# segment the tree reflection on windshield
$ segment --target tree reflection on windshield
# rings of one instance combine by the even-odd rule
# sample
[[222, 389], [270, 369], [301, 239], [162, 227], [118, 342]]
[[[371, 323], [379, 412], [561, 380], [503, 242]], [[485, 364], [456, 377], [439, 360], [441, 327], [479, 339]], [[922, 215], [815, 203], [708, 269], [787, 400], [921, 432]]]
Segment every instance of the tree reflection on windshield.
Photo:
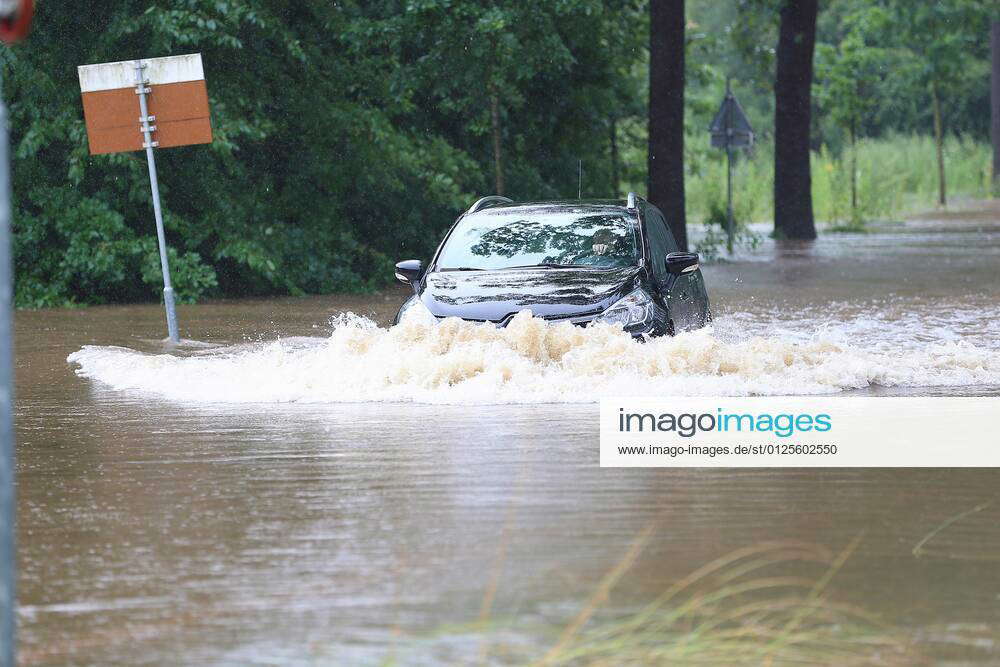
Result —
[[437, 262], [443, 271], [465, 266], [485, 269], [501, 269], [528, 266], [555, 266], [576, 265], [600, 268], [618, 268], [634, 265], [637, 261], [635, 223], [619, 212], [600, 213], [572, 211], [529, 214], [522, 210], [510, 211], [499, 210], [473, 214], [462, 220], [449, 239]]

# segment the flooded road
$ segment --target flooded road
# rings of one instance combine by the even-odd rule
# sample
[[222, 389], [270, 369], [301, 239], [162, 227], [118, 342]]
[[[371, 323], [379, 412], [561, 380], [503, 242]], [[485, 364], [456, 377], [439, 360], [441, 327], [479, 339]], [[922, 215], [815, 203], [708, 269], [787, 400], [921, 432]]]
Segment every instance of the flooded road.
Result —
[[[872, 624], [889, 627], [914, 652], [937, 662], [1000, 664], [1000, 473], [996, 470], [599, 470], [596, 401], [601, 395], [746, 394], [1000, 395], [1000, 207], [953, 216], [931, 216], [857, 235], [827, 235], [814, 244], [762, 248], [704, 269], [716, 319], [713, 329], [637, 346], [614, 332], [552, 327], [526, 317], [501, 331], [456, 322], [384, 328], [407, 293], [206, 304], [179, 308], [182, 335], [193, 341], [166, 355], [159, 305], [18, 313], [16, 322], [19, 582], [21, 661], [26, 664], [251, 664], [518, 663], [541, 657], [588, 606], [588, 628], [627, 615], [706, 563], [749, 545], [782, 541], [815, 544], [836, 554], [860, 539], [823, 591], [823, 597], [864, 609]], [[610, 571], [625, 563], [605, 601], [600, 593]]]

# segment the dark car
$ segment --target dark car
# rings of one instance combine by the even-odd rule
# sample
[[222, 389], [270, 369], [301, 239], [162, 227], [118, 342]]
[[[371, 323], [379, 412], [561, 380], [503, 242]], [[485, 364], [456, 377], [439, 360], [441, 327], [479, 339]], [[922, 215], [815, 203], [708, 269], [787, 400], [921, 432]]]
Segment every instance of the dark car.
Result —
[[483, 197], [474, 204], [452, 226], [427, 267], [417, 259], [397, 263], [396, 278], [413, 286], [415, 294], [400, 307], [396, 322], [411, 308], [425, 309], [436, 318], [454, 317], [504, 326], [520, 311], [530, 310], [534, 316], [555, 322], [565, 321], [584, 326], [595, 320], [619, 325], [635, 336], [667, 334], [703, 326], [710, 318], [709, 303], [697, 253], [680, 252], [661, 212], [653, 205], [630, 193], [626, 201], [581, 201], [517, 203], [500, 196]]

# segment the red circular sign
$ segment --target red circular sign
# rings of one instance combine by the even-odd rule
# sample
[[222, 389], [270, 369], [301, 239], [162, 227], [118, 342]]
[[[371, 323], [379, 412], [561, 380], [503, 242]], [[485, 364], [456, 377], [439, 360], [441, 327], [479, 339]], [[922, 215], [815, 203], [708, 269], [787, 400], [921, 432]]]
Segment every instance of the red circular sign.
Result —
[[33, 0], [20, 0], [19, 7], [11, 16], [0, 18], [0, 41], [9, 44], [16, 42], [24, 38], [29, 32], [33, 14]]

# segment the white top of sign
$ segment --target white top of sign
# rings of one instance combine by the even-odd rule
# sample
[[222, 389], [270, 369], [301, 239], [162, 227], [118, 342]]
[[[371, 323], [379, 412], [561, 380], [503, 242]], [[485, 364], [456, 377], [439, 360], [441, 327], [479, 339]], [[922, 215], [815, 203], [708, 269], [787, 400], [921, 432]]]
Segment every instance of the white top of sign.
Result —
[[[205, 78], [202, 64], [201, 53], [148, 59], [141, 60], [146, 64], [145, 75], [151, 85], [158, 85], [202, 80]], [[78, 71], [81, 93], [136, 87], [135, 60], [79, 66]]]

